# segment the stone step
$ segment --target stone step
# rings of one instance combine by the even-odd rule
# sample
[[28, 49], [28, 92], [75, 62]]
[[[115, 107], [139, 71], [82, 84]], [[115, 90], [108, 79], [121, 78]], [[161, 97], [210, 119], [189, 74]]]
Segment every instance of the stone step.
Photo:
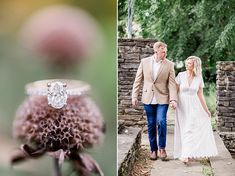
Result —
[[141, 146], [141, 129], [139, 128], [128, 127], [124, 129], [123, 129], [121, 134], [118, 134], [118, 175], [121, 176], [126, 176], [130, 175], [130, 172], [133, 167], [136, 157]]
[[[202, 176], [203, 165], [198, 162], [194, 162], [188, 167], [183, 164], [178, 160], [174, 160], [173, 157], [173, 144], [174, 134], [172, 133], [168, 133], [167, 136], [167, 146], [166, 148], [170, 161], [166, 161], [164, 162], [160, 160], [159, 159], [153, 162], [151, 173], [151, 176], [163, 176], [167, 175], [176, 176]], [[215, 131], [214, 135], [219, 155], [210, 159], [211, 165], [215, 174], [215, 176], [235, 176], [235, 161], [231, 156], [229, 152], [224, 145], [223, 141], [222, 140], [216, 132]], [[143, 133], [142, 138], [142, 147], [149, 148], [148, 135]]]
[[226, 148], [222, 140], [218, 134], [216, 133], [214, 133], [216, 143], [218, 150], [218, 156], [211, 159], [211, 165], [214, 171], [216, 176], [235, 176], [235, 161], [231, 156], [231, 155], [227, 149]]

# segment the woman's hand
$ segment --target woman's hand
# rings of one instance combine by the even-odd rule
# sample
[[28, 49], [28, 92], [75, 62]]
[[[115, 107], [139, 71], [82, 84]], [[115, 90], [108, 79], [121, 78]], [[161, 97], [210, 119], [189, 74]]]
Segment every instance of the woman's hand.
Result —
[[208, 109], [207, 112], [207, 113], [210, 118], [211, 118], [211, 113]]
[[175, 100], [171, 100], [173, 101], [170, 101], [170, 107], [174, 109], [175, 110], [177, 106], [177, 102]]

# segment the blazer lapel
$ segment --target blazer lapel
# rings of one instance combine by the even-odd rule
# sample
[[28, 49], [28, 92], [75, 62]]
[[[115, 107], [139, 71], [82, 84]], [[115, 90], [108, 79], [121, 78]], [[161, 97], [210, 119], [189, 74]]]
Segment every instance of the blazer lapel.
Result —
[[166, 59], [165, 58], [162, 62], [158, 72], [155, 80], [154, 79], [154, 83], [156, 81], [163, 70], [164, 66], [165, 68], [166, 63]]
[[151, 56], [149, 60], [149, 66], [150, 70], [149, 68], [150, 72], [150, 76], [153, 81], [154, 81], [153, 74], [153, 56]]

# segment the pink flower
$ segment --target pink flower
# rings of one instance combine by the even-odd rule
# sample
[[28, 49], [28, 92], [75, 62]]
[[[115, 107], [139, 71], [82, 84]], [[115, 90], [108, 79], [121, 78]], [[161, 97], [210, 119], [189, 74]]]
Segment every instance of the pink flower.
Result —
[[42, 96], [33, 96], [26, 98], [17, 111], [13, 129], [14, 137], [20, 139], [23, 143], [19, 149], [15, 151], [11, 158], [11, 163], [14, 164], [24, 161], [31, 158], [37, 158], [42, 157], [45, 153], [52, 157], [58, 159], [61, 165], [64, 161], [70, 161], [75, 171], [80, 175], [89, 175], [93, 172], [103, 176], [102, 171], [97, 163], [90, 155], [85, 153], [85, 149], [95, 146], [103, 140], [103, 136], [105, 132], [105, 124], [103, 120], [103, 117], [99, 109], [92, 99], [86, 96], [82, 97], [72, 96], [69, 98], [66, 106], [60, 109], [55, 109], [49, 106], [48, 107], [47, 98]]
[[31, 16], [24, 26], [22, 30], [21, 37], [23, 43], [26, 47], [35, 51], [43, 55], [47, 56], [48, 60], [53, 63], [65, 64], [69, 65], [82, 60], [88, 57], [96, 51], [101, 44], [101, 33], [97, 24], [95, 20], [88, 14], [84, 11], [80, 9], [73, 7], [62, 5], [48, 7], [47, 8], [40, 10]]

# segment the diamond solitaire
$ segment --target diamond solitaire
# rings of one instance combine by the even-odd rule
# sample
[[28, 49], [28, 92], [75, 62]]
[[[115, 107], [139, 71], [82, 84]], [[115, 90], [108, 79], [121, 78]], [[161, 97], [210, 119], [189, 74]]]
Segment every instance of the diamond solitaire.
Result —
[[57, 109], [63, 108], [66, 104], [69, 95], [77, 96], [81, 96], [87, 94], [90, 89], [90, 86], [86, 83], [81, 81], [73, 80], [63, 80], [56, 79], [52, 80], [45, 80], [33, 82], [26, 85], [26, 93], [29, 95], [36, 95], [47, 96], [48, 104], [49, 105], [54, 108]]
[[49, 83], [47, 84], [48, 88], [48, 93], [47, 97], [48, 101], [48, 105], [49, 105], [57, 109], [59, 109], [63, 107], [65, 104], [66, 106], [67, 98], [67, 93], [66, 89], [67, 85], [64, 83], [58, 81], [56, 82]]

